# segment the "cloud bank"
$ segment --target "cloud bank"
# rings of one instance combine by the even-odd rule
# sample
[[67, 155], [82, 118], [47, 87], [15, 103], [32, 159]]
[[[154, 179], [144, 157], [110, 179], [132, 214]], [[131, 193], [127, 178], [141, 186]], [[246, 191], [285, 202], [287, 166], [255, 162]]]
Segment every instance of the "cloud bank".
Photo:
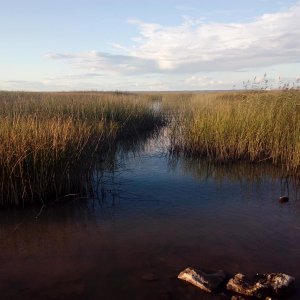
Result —
[[204, 23], [203, 19], [193, 20], [186, 18], [179, 26], [165, 26], [153, 23], [147, 23], [137, 20], [128, 21], [139, 29], [139, 35], [133, 39], [132, 47], [115, 46], [121, 54], [106, 53], [95, 51], [89, 51], [82, 53], [50, 53], [46, 56], [51, 59], [69, 60], [74, 68], [86, 69], [100, 71], [107, 74], [119, 74], [130, 75], [156, 73], [166, 74], [170, 73], [191, 74], [198, 72], [235, 71], [245, 69], [300, 62], [300, 2], [286, 11], [270, 14], [264, 14], [249, 22], [241, 23]]

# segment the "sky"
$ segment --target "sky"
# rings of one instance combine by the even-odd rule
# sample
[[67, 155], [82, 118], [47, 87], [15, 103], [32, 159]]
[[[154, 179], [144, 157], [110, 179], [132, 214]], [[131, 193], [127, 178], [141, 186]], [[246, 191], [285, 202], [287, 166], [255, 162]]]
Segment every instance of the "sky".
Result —
[[77, 90], [94, 90], [151, 91], [235, 89], [243, 87], [243, 82], [258, 86], [265, 84], [267, 78], [269, 87], [275, 87], [283, 83], [296, 81], [300, 76], [300, 0], [254, 0], [250, 1], [236, 0], [163, 0], [127, 0], [0, 0], [0, 90], [62, 91]]

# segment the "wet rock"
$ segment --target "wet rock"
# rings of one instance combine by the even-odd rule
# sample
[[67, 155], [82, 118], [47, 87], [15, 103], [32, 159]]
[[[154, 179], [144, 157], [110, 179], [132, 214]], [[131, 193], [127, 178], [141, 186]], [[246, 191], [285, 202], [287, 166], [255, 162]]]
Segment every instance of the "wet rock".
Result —
[[285, 203], [289, 201], [289, 198], [286, 196], [282, 196], [279, 198], [279, 202], [281, 203]]
[[217, 289], [225, 279], [225, 273], [221, 270], [215, 273], [212, 273], [208, 274], [200, 270], [195, 270], [191, 268], [187, 268], [178, 275], [178, 278], [182, 280], [186, 281], [194, 285], [207, 292], [211, 292]]
[[255, 279], [259, 280], [262, 284], [268, 285], [272, 290], [274, 295], [279, 296], [284, 296], [290, 293], [292, 290], [294, 286], [295, 278], [289, 275], [281, 273], [269, 273], [267, 274], [257, 275], [256, 274]]
[[258, 275], [255, 276], [254, 280], [248, 280], [244, 275], [239, 273], [229, 280], [227, 284], [227, 289], [243, 295], [253, 297], [266, 299], [267, 297], [278, 296], [284, 296], [290, 293], [293, 287], [295, 279], [291, 276], [285, 274], [279, 273], [273, 273]]
[[240, 296], [233, 296], [232, 295], [231, 300], [246, 300], [244, 297]]
[[261, 298], [265, 297], [269, 295], [270, 291], [268, 286], [258, 281], [254, 282], [246, 279], [245, 275], [239, 273], [229, 280], [226, 287], [227, 289], [246, 296]]

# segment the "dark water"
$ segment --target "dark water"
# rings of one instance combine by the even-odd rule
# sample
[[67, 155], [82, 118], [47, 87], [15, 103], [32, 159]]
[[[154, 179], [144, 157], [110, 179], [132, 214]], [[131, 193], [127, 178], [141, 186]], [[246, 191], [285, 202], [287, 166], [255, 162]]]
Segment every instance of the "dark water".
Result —
[[[189, 266], [211, 270], [222, 269], [231, 274], [242, 272], [250, 276], [258, 272], [285, 272], [297, 277], [296, 293], [289, 299], [300, 299], [300, 201], [295, 187], [280, 178], [280, 172], [267, 166], [245, 165], [223, 166], [213, 166], [205, 162], [188, 159], [170, 159], [166, 154], [165, 148], [160, 139], [149, 141], [144, 149], [120, 155], [120, 166], [109, 178], [105, 199], [74, 199], [46, 207], [36, 219], [39, 208], [0, 211], [1, 232], [0, 271], [0, 299], [219, 299], [219, 295], [208, 295], [176, 279], [178, 272]], [[282, 193], [290, 195], [290, 203], [280, 204], [277, 199]], [[153, 281], [144, 280], [148, 273], [155, 277]]]

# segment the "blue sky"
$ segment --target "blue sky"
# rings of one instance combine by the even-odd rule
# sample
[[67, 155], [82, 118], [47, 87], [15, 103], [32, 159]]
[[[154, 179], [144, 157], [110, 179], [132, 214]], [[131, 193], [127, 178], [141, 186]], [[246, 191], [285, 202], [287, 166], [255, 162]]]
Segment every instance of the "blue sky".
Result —
[[292, 0], [279, 1], [271, 0], [236, 1], [232, 0], [140, 1], [72, 0], [0, 0], [0, 90], [184, 90], [231, 89], [234, 85], [240, 87], [242, 82], [255, 79], [258, 84], [265, 73], [274, 88], [278, 83], [278, 76], [283, 81], [293, 81], [300, 77], [300, 2]]

